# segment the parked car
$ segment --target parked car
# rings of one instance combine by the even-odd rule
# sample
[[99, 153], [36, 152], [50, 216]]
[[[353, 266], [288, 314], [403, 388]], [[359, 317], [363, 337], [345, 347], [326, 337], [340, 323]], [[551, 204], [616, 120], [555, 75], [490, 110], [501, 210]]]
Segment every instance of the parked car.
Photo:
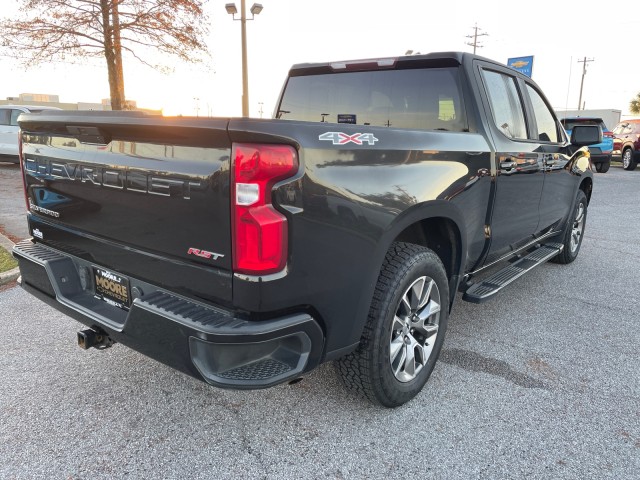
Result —
[[2, 105], [0, 108], [0, 161], [7, 161], [15, 163], [19, 163], [18, 150], [18, 136], [19, 128], [17, 120], [20, 114], [25, 113], [38, 113], [44, 110], [60, 110], [59, 108], [47, 106], [30, 106]]
[[614, 147], [613, 132], [608, 129], [601, 118], [593, 117], [568, 117], [560, 120], [570, 138], [573, 128], [577, 125], [597, 125], [602, 129], [603, 135], [602, 142], [594, 145], [589, 145], [589, 149], [592, 162], [595, 166], [597, 172], [606, 173], [609, 169]]
[[613, 156], [622, 160], [624, 170], [634, 170], [640, 160], [640, 119], [626, 120], [619, 123], [613, 130], [614, 140]]

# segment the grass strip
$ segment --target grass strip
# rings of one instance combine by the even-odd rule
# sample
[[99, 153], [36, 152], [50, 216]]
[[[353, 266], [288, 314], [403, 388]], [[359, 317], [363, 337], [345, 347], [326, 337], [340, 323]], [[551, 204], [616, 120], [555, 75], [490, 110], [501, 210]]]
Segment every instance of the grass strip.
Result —
[[11, 254], [4, 249], [5, 248], [0, 247], [0, 273], [8, 271], [18, 266], [17, 261], [13, 258]]

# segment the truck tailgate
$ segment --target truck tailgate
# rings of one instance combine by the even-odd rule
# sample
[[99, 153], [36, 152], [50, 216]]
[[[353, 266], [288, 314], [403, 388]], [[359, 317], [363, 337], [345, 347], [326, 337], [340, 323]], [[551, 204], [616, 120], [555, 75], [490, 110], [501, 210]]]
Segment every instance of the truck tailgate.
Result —
[[194, 118], [167, 118], [143, 115], [133, 112], [57, 112], [21, 117], [22, 162], [30, 213], [29, 220], [31, 234], [38, 241], [123, 275], [129, 275], [153, 284], [161, 284], [175, 291], [225, 304], [231, 303], [230, 177], [229, 172], [231, 144], [227, 132], [228, 119]]

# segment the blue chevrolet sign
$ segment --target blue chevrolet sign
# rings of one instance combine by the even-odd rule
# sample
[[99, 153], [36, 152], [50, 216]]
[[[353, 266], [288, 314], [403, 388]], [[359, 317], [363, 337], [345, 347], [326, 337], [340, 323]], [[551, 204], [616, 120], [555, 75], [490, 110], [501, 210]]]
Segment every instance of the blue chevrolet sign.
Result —
[[509, 58], [507, 64], [510, 67], [530, 77], [532, 76], [532, 69], [534, 56], [527, 56], [525, 57], [521, 57]]

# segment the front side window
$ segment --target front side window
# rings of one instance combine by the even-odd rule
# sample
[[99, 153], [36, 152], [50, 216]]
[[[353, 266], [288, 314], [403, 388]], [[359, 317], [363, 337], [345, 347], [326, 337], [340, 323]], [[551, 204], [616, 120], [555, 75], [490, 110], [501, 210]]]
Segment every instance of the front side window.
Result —
[[466, 131], [467, 127], [458, 80], [458, 68], [425, 68], [335, 73], [298, 76], [289, 78], [277, 115], [280, 119], [316, 122], [341, 123], [408, 129], [454, 131]]
[[515, 82], [514, 77], [496, 72], [487, 70], [482, 70], [494, 120], [498, 128], [508, 137], [514, 139], [527, 139], [526, 127], [522, 105]]
[[614, 128], [613, 133], [616, 135], [621, 135], [625, 133], [625, 130], [628, 126], [628, 124], [624, 123], [626, 124], [619, 124]]
[[533, 107], [533, 113], [535, 117], [537, 126], [537, 140], [558, 143], [559, 141], [558, 130], [555, 118], [545, 102], [541, 96], [531, 85], [527, 84], [527, 88]]

